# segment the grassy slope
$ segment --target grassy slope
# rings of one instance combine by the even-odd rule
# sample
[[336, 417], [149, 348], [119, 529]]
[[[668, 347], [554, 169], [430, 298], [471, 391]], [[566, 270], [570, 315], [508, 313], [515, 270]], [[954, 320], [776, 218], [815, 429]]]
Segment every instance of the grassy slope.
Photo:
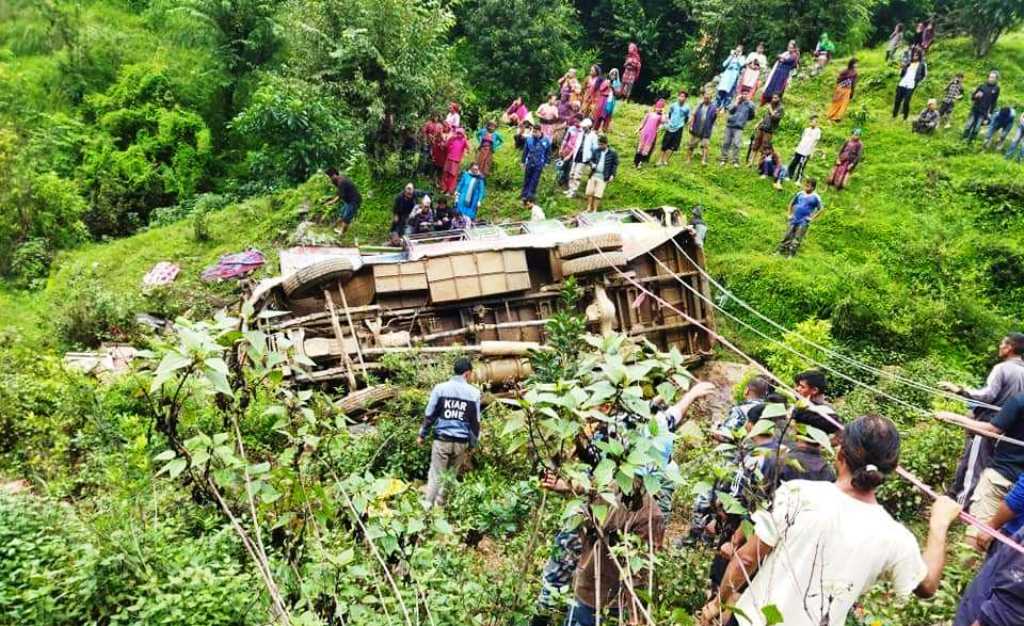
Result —
[[[883, 65], [880, 51], [866, 51], [861, 57], [861, 87], [848, 119], [863, 109], [866, 116], [834, 125], [826, 120], [819, 152], [808, 166], [808, 174], [823, 179], [839, 146], [854, 126], [864, 126], [865, 159], [848, 192], [822, 192], [828, 213], [814, 225], [799, 257], [787, 261], [772, 252], [784, 228], [786, 205], [795, 186], [778, 193], [748, 170], [685, 164], [678, 154], [669, 168], [634, 170], [630, 164], [635, 140], [632, 133], [645, 109], [638, 105], [620, 106], [610, 138], [622, 157], [620, 175], [607, 192], [606, 207], [704, 204], [710, 227], [708, 250], [711, 269], [762, 310], [790, 324], [810, 316], [828, 317], [841, 309], [838, 332], [841, 336], [862, 318], [882, 318], [897, 333], [909, 333], [932, 304], [943, 321], [957, 317], [946, 300], [933, 297], [937, 291], [962, 290], [983, 302], [986, 296], [974, 289], [969, 276], [959, 285], [961, 265], [996, 239], [1024, 254], [1024, 243], [978, 227], [974, 217], [980, 202], [960, 191], [971, 180], [1013, 181], [1023, 170], [993, 156], [962, 146], [955, 127], [930, 139], [910, 133], [909, 124], [888, 119], [896, 71]], [[269, 252], [302, 201], [329, 191], [324, 180], [317, 180], [279, 196], [276, 201], [254, 200], [227, 209], [212, 218], [213, 241], [199, 245], [191, 239], [189, 221], [154, 229], [123, 240], [90, 245], [63, 255], [46, 291], [33, 296], [0, 291], [0, 323], [20, 328], [27, 339], [50, 339], [40, 325], [46, 318], [46, 309], [74, 277], [74, 267], [93, 267], [116, 292], [135, 293], [144, 272], [157, 260], [172, 259], [182, 263], [185, 289], [197, 284], [198, 271], [222, 253], [254, 244]], [[1024, 34], [1003, 39], [989, 60], [973, 60], [963, 42], [941, 40], [932, 56], [930, 76], [915, 96], [914, 109], [919, 111], [928, 97], [939, 96], [949, 76], [956, 70], [965, 70], [969, 88], [981, 80], [991, 64], [1004, 71], [1003, 99], [1019, 103], [1024, 95]], [[808, 115], [826, 109], [841, 61], [832, 64], [824, 77], [797, 82], [787, 97], [787, 114], [776, 143], [787, 163]], [[513, 219], [526, 219], [517, 199], [520, 175], [510, 143], [498, 156], [483, 214]], [[377, 242], [385, 233], [391, 197], [401, 182], [377, 181], [364, 192], [365, 204], [352, 236], [361, 241]], [[583, 202], [566, 200], [553, 186], [547, 172], [539, 200], [551, 216], [577, 212]], [[866, 313], [857, 313], [865, 304], [847, 298], [852, 289], [879, 289], [881, 302]], [[944, 327], [933, 330], [950, 338], [962, 329]], [[967, 106], [960, 102], [954, 121], [962, 123]], [[993, 334], [1001, 328], [969, 328], [967, 332]], [[721, 126], [713, 139], [712, 154], [717, 155]], [[1006, 318], [986, 321], [999, 326]]]

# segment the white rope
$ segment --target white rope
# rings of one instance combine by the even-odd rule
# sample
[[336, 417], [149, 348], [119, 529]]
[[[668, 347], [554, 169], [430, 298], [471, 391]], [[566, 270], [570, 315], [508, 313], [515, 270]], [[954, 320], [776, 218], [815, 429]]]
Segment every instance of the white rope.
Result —
[[765, 315], [737, 296], [716, 280], [688, 254], [685, 250], [675, 239], [671, 238], [672, 243], [681, 254], [692, 264], [695, 269], [726, 296], [757, 317], [778, 330], [784, 332], [826, 354], [851, 365], [879, 376], [888, 378], [913, 388], [946, 398], [971, 403], [977, 406], [991, 410], [998, 411], [1000, 407], [978, 401], [923, 383], [903, 377], [896, 373], [872, 366], [824, 346], [789, 329]]
[[[823, 369], [837, 376], [866, 390], [891, 401], [912, 411], [918, 412], [928, 417], [934, 417], [931, 412], [909, 402], [863, 382], [829, 366], [767, 334], [731, 313], [685, 281], [652, 252], [646, 252], [658, 265], [675, 278], [677, 282], [702, 300], [706, 302], [730, 319], [764, 339], [784, 349], [807, 362]], [[977, 434], [995, 439], [998, 441], [1024, 447], [1024, 441], [1019, 440], [1002, 435], [996, 435], [967, 429]], [[962, 425], [944, 420], [948, 423], [963, 427]]]

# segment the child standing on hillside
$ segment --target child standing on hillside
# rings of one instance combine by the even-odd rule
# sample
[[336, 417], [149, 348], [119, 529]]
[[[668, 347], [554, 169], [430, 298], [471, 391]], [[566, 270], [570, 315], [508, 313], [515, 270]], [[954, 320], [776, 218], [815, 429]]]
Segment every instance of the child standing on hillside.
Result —
[[786, 256], [794, 256], [799, 248], [811, 222], [821, 214], [824, 208], [820, 197], [816, 192], [816, 179], [808, 178], [804, 183], [804, 188], [794, 196], [790, 203], [789, 210], [789, 226], [779, 247], [779, 252]]
[[806, 163], [813, 154], [815, 148], [821, 136], [821, 130], [818, 124], [816, 115], [812, 115], [809, 120], [809, 125], [803, 131], [800, 142], [796, 148], [788, 169], [790, 178], [797, 183], [801, 181]]
[[963, 73], [958, 73], [946, 86], [943, 98], [939, 108], [940, 120], [947, 130], [950, 126], [950, 119], [955, 103], [963, 97], [964, 91], [963, 80], [964, 76]]

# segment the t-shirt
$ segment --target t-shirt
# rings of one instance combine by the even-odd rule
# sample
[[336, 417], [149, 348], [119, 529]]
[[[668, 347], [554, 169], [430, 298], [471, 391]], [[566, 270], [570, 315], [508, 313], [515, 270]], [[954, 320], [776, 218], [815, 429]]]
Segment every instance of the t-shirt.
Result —
[[412, 195], [407, 197], [404, 192], [399, 193], [395, 198], [393, 206], [393, 213], [398, 219], [394, 227], [401, 230], [413, 209], [418, 205], [424, 194], [422, 191], [416, 190]]
[[1005, 523], [1001, 530], [1006, 535], [1016, 534], [1024, 525], [1024, 474], [1021, 475], [1004, 499], [1007, 506], [1017, 517]]
[[912, 62], [906, 69], [903, 74], [903, 76], [899, 83], [899, 86], [908, 89], [914, 89], [916, 85], [917, 75], [919, 64], [918, 62]]
[[745, 66], [750, 64], [752, 61], [756, 60], [758, 61], [761, 72], [764, 72], [767, 67], [768, 62], [767, 58], [764, 54], [753, 51], [746, 58], [744, 64]]
[[344, 176], [339, 176], [339, 180], [335, 184], [337, 190], [337, 194], [341, 202], [352, 206], [358, 208], [361, 202], [361, 196], [358, 190], [352, 180]]
[[796, 149], [797, 153], [803, 156], [810, 156], [821, 136], [821, 127], [806, 127], [803, 131], [800, 141]]
[[688, 120], [690, 113], [690, 108], [687, 104], [680, 105], [677, 101], [670, 106], [668, 112], [668, 121], [666, 125], [667, 132], [678, 132], [683, 128]]
[[913, 592], [927, 575], [928, 570], [914, 535], [890, 516], [883, 507], [855, 499], [840, 490], [834, 483], [798, 480], [782, 484], [777, 491], [772, 512], [758, 511], [753, 516], [756, 535], [773, 549], [738, 602], [737, 620], [740, 626], [766, 626], [762, 608], [773, 605], [780, 611], [786, 626], [842, 626], [856, 600], [881, 577], [891, 578], [896, 595], [906, 596]]
[[[1024, 471], [1024, 448], [1015, 444], [997, 441], [990, 466], [1009, 481], [1015, 482]], [[1002, 405], [1000, 412], [992, 419], [991, 423], [998, 428], [1008, 437], [1016, 439], [1024, 439], [1024, 393], [1015, 396]]]
[[817, 193], [813, 192], [809, 194], [803, 191], [799, 191], [794, 197], [793, 204], [793, 212], [790, 220], [790, 224], [795, 225], [805, 225], [809, 223], [812, 216], [818, 212], [822, 207], [822, 202]]

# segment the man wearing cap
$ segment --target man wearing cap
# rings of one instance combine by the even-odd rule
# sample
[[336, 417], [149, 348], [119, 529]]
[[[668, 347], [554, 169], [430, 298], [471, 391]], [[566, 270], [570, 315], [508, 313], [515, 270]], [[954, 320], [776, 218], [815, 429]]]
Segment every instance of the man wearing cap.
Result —
[[450, 470], [459, 471], [467, 461], [469, 448], [476, 446], [479, 437], [480, 391], [469, 383], [472, 378], [472, 365], [469, 359], [461, 358], [454, 363], [454, 374], [452, 379], [434, 386], [426, 407], [425, 416], [417, 440], [417, 445], [422, 445], [432, 428], [434, 435], [424, 506], [429, 509], [439, 502], [443, 496], [441, 487], [442, 473]]
[[581, 120], [580, 125], [583, 133], [577, 141], [575, 150], [571, 156], [572, 163], [566, 197], [573, 198], [579, 187], [584, 166], [590, 163], [594, 152], [597, 146], [597, 134], [592, 128], [592, 123], [589, 118]]

